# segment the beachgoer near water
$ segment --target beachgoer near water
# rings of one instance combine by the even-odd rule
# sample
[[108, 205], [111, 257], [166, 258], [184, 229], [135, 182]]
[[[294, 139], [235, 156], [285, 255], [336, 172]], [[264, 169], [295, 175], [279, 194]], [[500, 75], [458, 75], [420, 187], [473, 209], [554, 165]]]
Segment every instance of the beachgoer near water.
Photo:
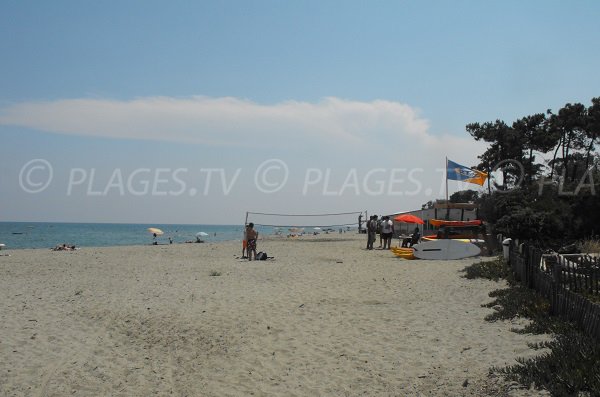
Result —
[[58, 245], [54, 248], [51, 250], [56, 251], [68, 251], [75, 250], [77, 246], [73, 245], [71, 246], [66, 244], [66, 243], [61, 244], [63, 245]]
[[248, 225], [246, 229], [247, 247], [246, 252], [247, 250], [248, 260], [252, 260], [252, 253], [254, 253], [254, 258], [256, 261], [257, 250], [256, 252], [257, 244], [258, 232], [254, 229], [254, 225], [251, 221]]

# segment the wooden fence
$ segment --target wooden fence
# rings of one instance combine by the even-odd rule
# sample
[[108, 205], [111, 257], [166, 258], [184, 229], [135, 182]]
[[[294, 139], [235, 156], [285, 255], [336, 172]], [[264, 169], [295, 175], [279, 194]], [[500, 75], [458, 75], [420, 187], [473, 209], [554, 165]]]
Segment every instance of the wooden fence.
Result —
[[550, 301], [552, 314], [573, 322], [582, 328], [584, 332], [600, 340], [600, 296], [600, 260], [586, 255], [570, 255], [544, 254], [540, 249], [524, 245], [519, 247], [513, 244], [510, 247], [509, 265], [518, 280], [528, 287], [536, 290]]

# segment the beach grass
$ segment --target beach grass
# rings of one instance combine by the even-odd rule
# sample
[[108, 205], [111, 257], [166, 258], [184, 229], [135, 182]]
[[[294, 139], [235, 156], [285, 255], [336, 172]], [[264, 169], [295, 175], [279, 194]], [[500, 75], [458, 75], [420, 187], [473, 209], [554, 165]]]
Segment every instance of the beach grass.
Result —
[[501, 279], [505, 279], [510, 275], [505, 261], [500, 256], [491, 261], [482, 261], [474, 264], [464, 269], [463, 272], [465, 273], [464, 278], [471, 279], [481, 278], [494, 281], [498, 281]]
[[596, 254], [600, 253], [600, 240], [598, 239], [594, 239], [590, 238], [585, 240], [581, 243], [581, 250], [583, 253], [592, 254]]
[[550, 392], [552, 396], [598, 396], [600, 388], [600, 372], [598, 364], [600, 360], [600, 344], [592, 338], [583, 334], [567, 324], [562, 324], [563, 331], [555, 335], [555, 339], [550, 341], [531, 345], [531, 347], [545, 352], [534, 358], [517, 358], [517, 364], [501, 368], [492, 368], [492, 371], [512, 381], [516, 381], [529, 387], [535, 384], [535, 388], [542, 388]]
[[[545, 389], [553, 396], [597, 396], [600, 385], [600, 343], [571, 324], [549, 314], [550, 303], [535, 291], [518, 284], [509, 273], [506, 278], [509, 288], [492, 291], [489, 295], [496, 299], [482, 306], [493, 308], [495, 312], [485, 317], [486, 321], [525, 319], [529, 322], [521, 328], [513, 328], [513, 332], [533, 334], [550, 334], [554, 337], [549, 341], [531, 344], [530, 347], [541, 352], [537, 356], [517, 359], [517, 364], [501, 367], [492, 367], [489, 375], [503, 376], [506, 380], [517, 382], [527, 388]], [[494, 279], [507, 268], [499, 260], [474, 264], [466, 268], [465, 272], [472, 278]]]

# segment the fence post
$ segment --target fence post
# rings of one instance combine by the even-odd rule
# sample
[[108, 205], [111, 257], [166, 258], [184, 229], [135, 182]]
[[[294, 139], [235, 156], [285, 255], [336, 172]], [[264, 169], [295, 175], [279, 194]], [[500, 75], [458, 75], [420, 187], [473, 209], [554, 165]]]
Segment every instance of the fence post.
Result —
[[551, 309], [553, 314], [558, 314], [558, 307], [557, 309], [558, 301], [558, 297], [561, 286], [561, 265], [559, 261], [559, 257], [555, 255], [552, 258], [552, 290]]

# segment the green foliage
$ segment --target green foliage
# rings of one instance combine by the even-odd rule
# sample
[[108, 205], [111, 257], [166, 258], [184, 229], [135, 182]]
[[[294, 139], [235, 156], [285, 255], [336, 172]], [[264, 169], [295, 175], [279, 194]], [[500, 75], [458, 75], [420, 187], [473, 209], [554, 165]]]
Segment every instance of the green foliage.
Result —
[[518, 359], [518, 364], [502, 368], [492, 368], [492, 372], [502, 375], [508, 379], [529, 386], [535, 383], [536, 387], [548, 390], [552, 396], [574, 396], [583, 395], [598, 396], [600, 389], [600, 344], [593, 339], [580, 333], [573, 329], [569, 330], [561, 334], [557, 334], [555, 340], [532, 346], [538, 349], [547, 348], [548, 352], [531, 359]]
[[431, 200], [427, 202], [428, 203], [423, 204], [421, 209], [429, 209], [434, 208], [434, 202]]
[[529, 207], [522, 207], [514, 209], [510, 212], [502, 216], [496, 223], [496, 230], [505, 235], [522, 240], [526, 240], [543, 241], [548, 239], [546, 238], [555, 235], [564, 236], [564, 225], [551, 213], [547, 211], [539, 210]]
[[[495, 185], [497, 189], [481, 196], [477, 200], [482, 218], [495, 226], [495, 232], [523, 240], [534, 240], [544, 247], [557, 248], [588, 236], [598, 235], [600, 231], [600, 169], [600, 159], [596, 153], [600, 138], [600, 97], [592, 99], [592, 105], [586, 108], [583, 104], [567, 104], [555, 114], [550, 111], [520, 118], [510, 125], [500, 120], [492, 122], [467, 124], [466, 129], [477, 140], [489, 142], [489, 148], [479, 156], [480, 162], [478, 167], [491, 171], [501, 162], [507, 160], [519, 163], [523, 166], [502, 168], [503, 185], [498, 187], [493, 180], [489, 186]], [[549, 160], [545, 164], [535, 161], [538, 154]]]
[[523, 333], [541, 334], [555, 331], [555, 320], [549, 317], [550, 303], [534, 291], [516, 283], [507, 289], [497, 290], [489, 294], [495, 300], [482, 306], [496, 309], [495, 312], [485, 317], [486, 321], [494, 322], [500, 320], [511, 320], [517, 318], [527, 318], [533, 321], [521, 330], [515, 330], [516, 332]]
[[221, 272], [215, 271], [211, 271], [209, 275], [212, 276], [221, 276]]
[[449, 202], [452, 203], [463, 203], [474, 202], [479, 198], [479, 194], [477, 191], [471, 190], [462, 190], [464, 191], [460, 191], [456, 192], [449, 197]]
[[582, 253], [595, 254], [596, 254], [600, 253], [600, 240], [596, 238], [587, 238], [582, 241], [580, 245], [580, 249]]
[[[525, 318], [532, 321], [522, 329], [513, 331], [521, 333], [546, 334], [554, 334], [554, 340], [530, 346], [541, 351], [540, 355], [530, 359], [519, 358], [516, 365], [492, 368], [489, 373], [501, 375], [506, 379], [517, 382], [529, 388], [533, 385], [537, 388], [549, 391], [552, 396], [574, 396], [581, 395], [598, 396], [600, 388], [600, 344], [597, 340], [585, 335], [571, 324], [549, 315], [549, 302], [531, 289], [526, 288], [517, 283], [508, 275], [509, 288], [493, 291], [490, 295], [495, 300], [483, 306], [493, 308], [496, 312], [486, 317], [487, 321], [511, 320], [517, 318]], [[495, 279], [496, 275], [504, 269], [501, 258], [495, 261], [477, 263], [466, 268], [465, 272], [474, 278], [478, 275], [487, 279]]]
[[472, 265], [467, 267], [462, 271], [465, 273], [464, 278], [471, 279], [482, 278], [494, 281], [507, 278], [509, 275], [509, 271], [505, 261], [501, 258], [497, 258], [492, 261], [484, 261], [472, 264]]
[[[587, 237], [597, 235], [600, 231], [600, 201], [596, 195], [582, 189], [575, 196], [576, 186], [568, 191], [568, 187], [551, 184], [540, 187], [517, 189], [507, 193], [500, 193], [496, 192], [482, 197], [478, 201], [481, 217], [495, 226], [495, 233], [501, 233], [506, 236], [535, 242], [540, 247], [557, 249], [565, 245]], [[600, 175], [597, 176], [593, 190], [600, 194]]]
[[[476, 123], [471, 123], [466, 126], [466, 130], [471, 134], [475, 140], [482, 140], [490, 143], [489, 148], [479, 157], [481, 162], [478, 166], [490, 172], [495, 166], [495, 165], [506, 159], [511, 159], [523, 162], [523, 152], [524, 148], [519, 135], [515, 130], [507, 125], [504, 121], [497, 120], [494, 122], [487, 122], [482, 124]], [[515, 170], [505, 168], [502, 170], [504, 184], [516, 181], [519, 176]]]

